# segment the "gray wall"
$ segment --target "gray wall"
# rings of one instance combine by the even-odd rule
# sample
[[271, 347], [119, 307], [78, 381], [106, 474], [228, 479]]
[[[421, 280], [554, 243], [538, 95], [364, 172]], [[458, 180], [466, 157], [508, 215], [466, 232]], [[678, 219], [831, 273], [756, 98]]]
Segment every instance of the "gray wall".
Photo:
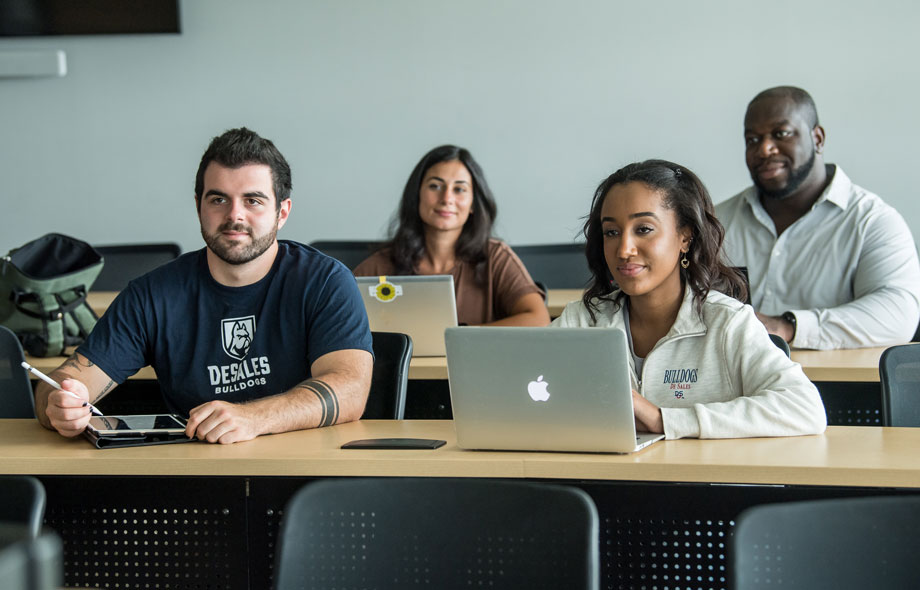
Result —
[[192, 195], [197, 162], [212, 135], [243, 124], [274, 140], [293, 166], [294, 211], [281, 236], [306, 242], [324, 238], [374, 238], [383, 234], [410, 170], [427, 149], [447, 141], [469, 147], [482, 165], [499, 202], [498, 234], [514, 244], [565, 241], [574, 237], [598, 181], [626, 162], [653, 157], [672, 159], [697, 171], [719, 202], [750, 184], [743, 160], [742, 119], [747, 101], [759, 90], [777, 84], [797, 84], [813, 92], [826, 131], [828, 161], [839, 162], [854, 181], [879, 194], [903, 213], [916, 236], [920, 230], [920, 207], [915, 202], [917, 111], [918, 4], [906, 1], [874, 3], [852, 0], [745, 2], [728, 1], [582, 2], [379, 0], [302, 1], [182, 0], [182, 35], [0, 39], [0, 52], [36, 48], [63, 49], [70, 69], [65, 78], [0, 79], [0, 253], [51, 230], [67, 233], [97, 244], [171, 240], [188, 250], [201, 247]]

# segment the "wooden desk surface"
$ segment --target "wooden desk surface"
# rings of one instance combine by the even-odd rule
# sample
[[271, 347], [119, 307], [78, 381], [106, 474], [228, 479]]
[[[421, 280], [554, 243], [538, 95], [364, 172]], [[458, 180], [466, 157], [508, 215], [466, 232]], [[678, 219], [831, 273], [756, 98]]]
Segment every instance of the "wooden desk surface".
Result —
[[114, 300], [118, 293], [118, 292], [101, 291], [97, 292], [92, 291], [87, 294], [87, 301], [92, 309], [98, 316], [102, 316]]
[[[830, 427], [824, 435], [765, 439], [661, 441], [640, 452], [626, 455], [468, 451], [457, 448], [453, 421], [363, 421], [321, 429], [265, 436], [252, 441], [227, 446], [198, 443], [98, 450], [82, 439], [65, 439], [30, 420], [0, 420], [0, 473], [46, 475], [295, 476], [381, 476], [482, 477], [806, 485], [920, 488], [920, 465], [916, 451], [920, 446], [920, 428]], [[448, 445], [436, 450], [341, 450], [340, 445], [350, 440], [381, 437], [444, 438]]]
[[566, 304], [572, 301], [576, 301], [581, 299], [583, 291], [580, 289], [549, 289], [547, 293], [547, 306], [551, 317], [556, 318], [561, 314]]
[[[879, 382], [878, 364], [880, 356], [886, 347], [876, 347], [861, 349], [824, 351], [802, 350], [792, 350], [792, 359], [802, 365], [807, 376], [813, 381], [842, 382]], [[417, 357], [412, 359], [410, 366], [409, 379], [447, 380], [446, 358], [442, 357]], [[575, 289], [550, 289], [548, 295], [548, 304], [551, 315], [557, 316], [569, 301], [579, 300], [582, 291]], [[88, 296], [88, 301], [99, 316], [105, 311], [117, 294], [113, 292], [91, 292]], [[64, 361], [64, 357], [53, 357], [41, 359], [28, 357], [27, 361], [40, 370], [47, 372], [55, 369]], [[133, 377], [137, 379], [155, 379], [155, 373], [150, 367], [146, 367]]]

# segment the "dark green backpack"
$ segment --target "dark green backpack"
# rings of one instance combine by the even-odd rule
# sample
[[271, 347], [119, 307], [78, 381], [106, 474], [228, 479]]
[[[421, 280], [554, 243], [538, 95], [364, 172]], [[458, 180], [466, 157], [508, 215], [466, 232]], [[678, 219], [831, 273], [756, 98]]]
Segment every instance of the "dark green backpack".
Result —
[[61, 355], [66, 347], [80, 345], [95, 325], [98, 318], [86, 301], [86, 294], [103, 267], [103, 257], [87, 243], [61, 234], [49, 234], [10, 251], [0, 262], [0, 323], [16, 333], [26, 351], [31, 355], [40, 357]]

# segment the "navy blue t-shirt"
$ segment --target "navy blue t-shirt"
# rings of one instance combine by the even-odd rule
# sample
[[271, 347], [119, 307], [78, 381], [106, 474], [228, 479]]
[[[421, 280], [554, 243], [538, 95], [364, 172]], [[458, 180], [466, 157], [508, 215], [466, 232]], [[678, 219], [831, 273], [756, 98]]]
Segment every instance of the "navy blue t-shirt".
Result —
[[118, 384], [149, 364], [154, 368], [169, 411], [186, 416], [192, 408], [211, 400], [239, 402], [283, 393], [310, 376], [310, 367], [315, 360], [330, 352], [347, 349], [373, 350], [365, 309], [354, 278], [344, 265], [308, 246], [280, 239], [278, 253], [270, 272], [259, 282], [242, 287], [228, 287], [215, 282], [208, 269], [205, 249], [189, 253], [133, 281], [121, 292], [77, 351], [98, 366]]

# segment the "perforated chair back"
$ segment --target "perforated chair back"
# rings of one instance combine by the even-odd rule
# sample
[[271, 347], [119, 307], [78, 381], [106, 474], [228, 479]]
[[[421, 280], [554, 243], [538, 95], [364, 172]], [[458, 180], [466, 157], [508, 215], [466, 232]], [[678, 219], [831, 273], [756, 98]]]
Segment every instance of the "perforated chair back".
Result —
[[732, 542], [732, 568], [736, 590], [751, 590], [783, 588], [789, 590], [824, 588], [839, 590], [851, 590], [873, 588], [916, 588], [920, 579], [912, 544], [920, 524], [920, 495], [838, 499], [763, 505], [744, 511], [738, 518]]
[[0, 476], [0, 522], [8, 522], [20, 524], [27, 527], [33, 537], [37, 536], [41, 528], [46, 502], [46, 494], [43, 486], [36, 478], [29, 476], [11, 476]]
[[339, 260], [351, 270], [353, 270], [364, 260], [379, 249], [382, 244], [380, 241], [358, 241], [316, 241], [308, 244], [321, 252]]
[[57, 590], [63, 586], [63, 548], [60, 538], [48, 529], [37, 536], [31, 534], [25, 526], [15, 523], [0, 522], [0, 582], [0, 586], [5, 590]]
[[890, 347], [883, 352], [879, 362], [879, 369], [881, 384], [882, 426], [920, 427], [920, 344], [909, 344]]
[[372, 332], [374, 354], [375, 356], [371, 387], [364, 413], [361, 419], [403, 419], [406, 400], [409, 369], [412, 353], [412, 340], [407, 334], [386, 332]]
[[518, 589], [568, 588], [597, 589], [599, 584], [598, 517], [594, 503], [581, 489], [537, 483], [443, 478], [329, 479], [306, 485], [289, 502], [283, 516], [275, 575], [276, 590], [350, 588], [400, 589], [418, 587], [452, 590], [473, 588]]
[[32, 389], [28, 375], [21, 365], [24, 359], [23, 349], [16, 335], [6, 327], [0, 325], [0, 418], [34, 418], [34, 401]]
[[584, 243], [564, 243], [560, 244], [552, 244], [513, 246], [513, 250], [521, 260], [534, 280], [549, 289], [582, 289], [586, 287], [592, 275], [587, 265]]
[[791, 357], [791, 351], [789, 346], [787, 342], [780, 336], [776, 334], [768, 334], [772, 342], [785, 353], [787, 357]]
[[174, 243], [149, 243], [145, 244], [134, 244], [93, 246], [104, 258], [103, 269], [91, 287], [91, 291], [122, 291], [130, 281], [145, 274], [158, 267], [177, 258], [181, 253], [180, 247]]

